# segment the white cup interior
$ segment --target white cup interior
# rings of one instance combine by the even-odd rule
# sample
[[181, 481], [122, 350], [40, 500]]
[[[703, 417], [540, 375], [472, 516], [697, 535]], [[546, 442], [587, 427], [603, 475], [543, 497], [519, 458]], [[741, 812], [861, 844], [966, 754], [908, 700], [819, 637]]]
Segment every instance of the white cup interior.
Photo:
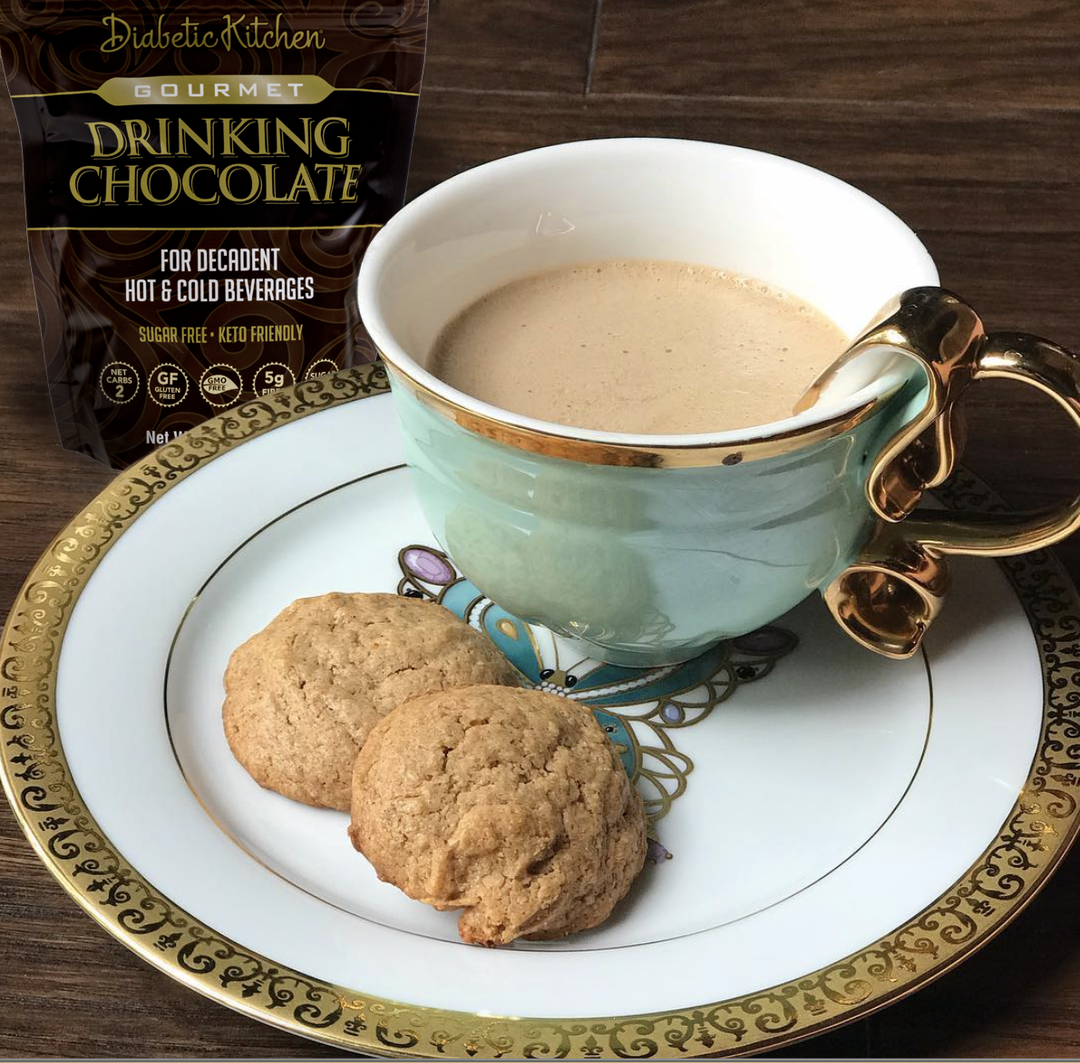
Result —
[[[790, 160], [733, 146], [669, 139], [640, 138], [585, 141], [538, 149], [483, 165], [438, 185], [401, 210], [372, 242], [361, 267], [358, 290], [361, 317], [387, 361], [455, 402], [501, 420], [579, 437], [632, 442], [646, 437], [565, 428], [493, 408], [442, 383], [426, 371], [425, 361], [441, 328], [467, 305], [499, 285], [543, 269], [607, 259], [648, 258], [708, 265], [752, 276], [784, 289], [822, 310], [852, 339], [890, 298], [910, 287], [938, 284], [937, 270], [924, 246], [905, 224], [877, 201], [834, 177]], [[811, 411], [756, 430], [664, 438], [698, 442], [753, 437], [809, 424], [896, 388], [896, 375], [868, 362], [864, 372], [848, 374], [846, 395], [831, 394]]]

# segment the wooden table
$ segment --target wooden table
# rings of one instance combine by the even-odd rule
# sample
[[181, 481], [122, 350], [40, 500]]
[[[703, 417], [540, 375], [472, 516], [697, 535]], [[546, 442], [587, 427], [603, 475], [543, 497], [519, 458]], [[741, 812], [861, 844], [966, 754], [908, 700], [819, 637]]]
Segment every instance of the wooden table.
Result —
[[[883, 201], [917, 229], [939, 264], [943, 281], [981, 308], [990, 326], [1029, 329], [1080, 349], [1080, 193], [1076, 178], [1080, 137], [1080, 6], [1060, 0], [984, 0], [979, 5], [926, 0], [884, 5], [873, 0], [489, 0], [435, 0], [410, 189], [412, 196], [466, 167], [512, 152], [557, 141], [617, 135], [675, 136], [735, 143], [794, 157], [846, 179]], [[0, 810], [0, 1053], [4, 1056], [326, 1056], [333, 1051], [272, 1030], [200, 998], [141, 963], [76, 909], [32, 854], [6, 807]], [[1072, 857], [1018, 922], [954, 973], [892, 1009], [784, 1053], [793, 1056], [1066, 1057], [1080, 1055], [1080, 857]], [[0, 606], [12, 600], [20, 581], [59, 526], [111, 478], [105, 467], [60, 449], [47, 397], [27, 262], [16, 130], [10, 107], [0, 104]], [[1007, 385], [985, 385], [970, 402], [967, 463], [1018, 507], [1060, 497], [1080, 480], [1080, 442], [1055, 407]], [[1075, 577], [1080, 575], [1079, 542], [1061, 550]]]

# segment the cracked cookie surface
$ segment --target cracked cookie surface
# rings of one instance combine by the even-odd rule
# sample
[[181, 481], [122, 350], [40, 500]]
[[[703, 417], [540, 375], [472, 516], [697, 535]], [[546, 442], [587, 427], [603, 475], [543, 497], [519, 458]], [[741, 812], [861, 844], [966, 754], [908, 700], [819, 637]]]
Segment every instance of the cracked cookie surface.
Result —
[[462, 908], [458, 932], [466, 942], [495, 945], [518, 938], [554, 938], [596, 926], [609, 916], [643, 866], [646, 848], [646, 824], [641, 798], [631, 785], [615, 749], [588, 708], [556, 695], [518, 688], [476, 686], [422, 696], [402, 705], [374, 727], [354, 767], [351, 839], [382, 878], [412, 897], [442, 910]]
[[307, 804], [349, 810], [353, 761], [374, 725], [400, 703], [420, 694], [477, 683], [519, 685], [521, 677], [487, 638], [438, 604], [394, 595], [333, 593], [294, 601], [267, 626], [234, 651], [225, 674], [224, 731], [235, 757], [260, 785]]

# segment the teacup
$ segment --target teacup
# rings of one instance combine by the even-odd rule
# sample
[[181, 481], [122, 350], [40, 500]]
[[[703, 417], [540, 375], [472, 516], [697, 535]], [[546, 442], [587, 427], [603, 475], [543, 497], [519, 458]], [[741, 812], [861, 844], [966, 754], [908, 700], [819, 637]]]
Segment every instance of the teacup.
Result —
[[[955, 402], [971, 381], [1010, 376], [1056, 397], [1080, 425], [1080, 373], [1074, 356], [1045, 340], [1018, 334], [986, 334], [976, 313], [940, 287], [934, 263], [916, 235], [883, 205], [834, 177], [789, 160], [731, 146], [663, 139], [615, 139], [555, 145], [492, 162], [452, 178], [405, 206], [377, 236], [365, 256], [358, 283], [359, 311], [386, 364], [419, 500], [435, 536], [462, 572], [503, 608], [579, 641], [589, 655], [621, 665], [652, 666], [691, 658], [717, 642], [773, 621], [816, 589], [845, 630], [870, 649], [898, 658], [915, 652], [949, 585], [948, 553], [1004, 555], [1048, 546], [1080, 525], [1080, 499], [1047, 513], [996, 517], [911, 513], [925, 490], [941, 484], [954, 467], [962, 433]], [[468, 304], [499, 285], [542, 269], [628, 257], [707, 264], [755, 277], [802, 297], [834, 320], [853, 341], [848, 353], [816, 382], [790, 417], [758, 428], [701, 435], [631, 435], [565, 427], [494, 407], [448, 386], [425, 369], [425, 360], [440, 329]], [[654, 386], [665, 387], [660, 364]]]

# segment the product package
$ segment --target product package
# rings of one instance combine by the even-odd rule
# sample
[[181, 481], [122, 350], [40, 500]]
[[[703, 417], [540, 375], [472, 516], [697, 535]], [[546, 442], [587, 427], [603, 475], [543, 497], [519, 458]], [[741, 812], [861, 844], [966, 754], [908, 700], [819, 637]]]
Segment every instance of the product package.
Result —
[[29, 250], [52, 401], [63, 446], [121, 468], [215, 413], [309, 377], [376, 358], [354, 304], [355, 279], [366, 246], [404, 199], [426, 44], [427, 0], [116, 0], [0, 0], [0, 49], [21, 135]]

